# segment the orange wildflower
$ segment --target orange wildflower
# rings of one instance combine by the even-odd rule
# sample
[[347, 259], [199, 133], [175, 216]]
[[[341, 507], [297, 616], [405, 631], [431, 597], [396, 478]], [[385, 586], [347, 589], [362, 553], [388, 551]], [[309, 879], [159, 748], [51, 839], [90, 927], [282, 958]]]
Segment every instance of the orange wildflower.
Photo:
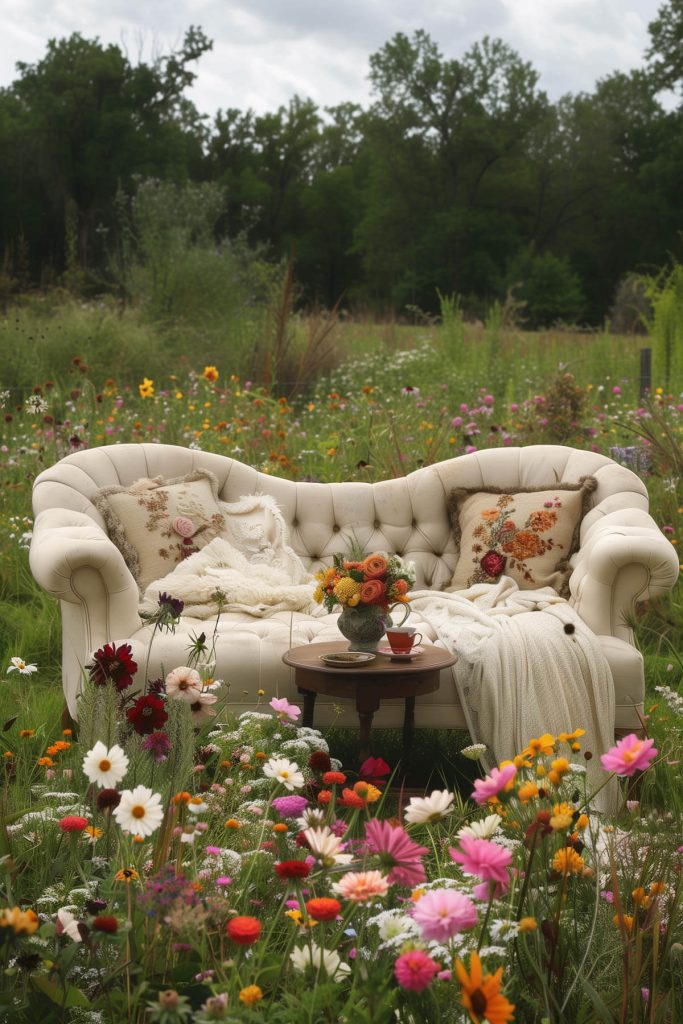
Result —
[[502, 978], [502, 967], [498, 968], [494, 974], [482, 974], [482, 967], [480, 957], [476, 952], [472, 952], [470, 958], [470, 967], [469, 974], [461, 959], [457, 960], [455, 966], [456, 972], [461, 988], [461, 1002], [469, 1014], [473, 1024], [480, 1024], [484, 1020], [492, 1024], [506, 1024], [514, 1019], [514, 1006], [501, 994]]

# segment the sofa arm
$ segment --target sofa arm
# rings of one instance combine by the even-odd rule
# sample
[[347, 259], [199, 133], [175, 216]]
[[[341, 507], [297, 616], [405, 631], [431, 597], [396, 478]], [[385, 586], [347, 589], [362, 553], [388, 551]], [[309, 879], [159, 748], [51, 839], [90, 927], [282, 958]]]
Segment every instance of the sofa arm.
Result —
[[139, 594], [137, 585], [120, 552], [101, 528], [87, 515], [67, 509], [51, 509], [40, 512], [35, 521], [29, 556], [30, 567], [36, 581], [49, 593], [63, 602], [63, 616], [73, 622], [75, 613], [79, 610], [83, 619], [83, 634], [76, 648], [88, 647], [87, 653], [108, 640], [126, 637], [139, 628], [141, 621], [138, 614]]
[[574, 568], [569, 581], [570, 602], [587, 625], [598, 635], [611, 635], [633, 643], [632, 624], [636, 603], [659, 596], [672, 589], [679, 576], [679, 559], [676, 550], [663, 535], [654, 520], [643, 510], [631, 509], [610, 513], [590, 528], [574, 561]]

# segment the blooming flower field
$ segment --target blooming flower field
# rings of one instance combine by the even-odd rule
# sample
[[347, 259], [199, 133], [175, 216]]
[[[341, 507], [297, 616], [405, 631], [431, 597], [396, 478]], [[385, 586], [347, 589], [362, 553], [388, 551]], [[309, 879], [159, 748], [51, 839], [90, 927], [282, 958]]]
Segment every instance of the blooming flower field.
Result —
[[[124, 648], [106, 644], [88, 672], [78, 737], [57, 727], [59, 663], [57, 612], [29, 578], [26, 551], [31, 532], [30, 487], [39, 469], [84, 446], [146, 440], [189, 445], [234, 456], [266, 472], [301, 479], [377, 479], [479, 448], [553, 441], [598, 449], [637, 469], [648, 483], [653, 514], [674, 544], [681, 534], [683, 397], [658, 390], [641, 401], [632, 382], [613, 374], [580, 385], [563, 370], [545, 388], [467, 380], [426, 341], [402, 352], [356, 359], [295, 398], [272, 393], [213, 364], [161, 377], [151, 368], [140, 380], [92, 380], [83, 358], [75, 356], [67, 374], [3, 396], [2, 586], [3, 686], [0, 695], [4, 762], [0, 836], [0, 1020], [60, 1022], [306, 1021], [389, 1022], [633, 1022], [675, 1024], [683, 1018], [682, 814], [679, 760], [683, 749], [680, 597], [647, 611], [637, 633], [647, 652], [650, 702], [645, 737], [625, 737], [603, 759], [604, 779], [621, 778], [622, 807], [611, 822], [593, 812], [580, 722], [566, 723], [566, 733], [534, 737], [513, 762], [458, 788], [452, 774], [420, 796], [404, 797], [388, 785], [393, 767], [375, 756], [360, 767], [340, 763], [320, 732], [298, 727], [299, 709], [267, 693], [261, 711], [231, 719], [228, 696], [239, 680], [211, 680], [199, 649], [130, 698], [142, 672]], [[163, 595], [156, 628], [171, 628], [179, 609], [172, 595]]]

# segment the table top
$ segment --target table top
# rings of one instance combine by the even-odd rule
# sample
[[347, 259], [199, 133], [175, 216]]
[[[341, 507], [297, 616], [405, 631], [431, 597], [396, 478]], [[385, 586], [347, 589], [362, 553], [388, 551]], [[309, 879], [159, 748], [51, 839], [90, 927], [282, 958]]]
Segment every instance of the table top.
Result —
[[366, 677], [394, 675], [401, 676], [431, 672], [447, 668], [455, 663], [457, 658], [444, 649], [430, 644], [422, 644], [423, 651], [412, 659], [393, 659], [388, 655], [377, 652], [375, 659], [369, 662], [353, 664], [348, 667], [340, 667], [328, 665], [321, 661], [321, 655], [344, 652], [349, 650], [348, 640], [321, 643], [314, 643], [292, 648], [283, 655], [283, 662], [295, 668], [339, 676], [362, 676]]

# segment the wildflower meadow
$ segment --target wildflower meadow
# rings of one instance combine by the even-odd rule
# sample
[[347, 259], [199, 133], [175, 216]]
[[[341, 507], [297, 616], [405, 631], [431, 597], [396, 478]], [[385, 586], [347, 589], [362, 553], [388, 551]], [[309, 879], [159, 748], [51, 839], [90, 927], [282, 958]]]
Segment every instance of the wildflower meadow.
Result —
[[[3, 782], [0, 803], [0, 1020], [52, 1024], [177, 1024], [207, 1021], [496, 1024], [677, 1024], [683, 1020], [683, 789], [683, 671], [680, 591], [641, 610], [633, 626], [646, 659], [647, 697], [642, 734], [623, 737], [602, 757], [597, 785], [581, 722], [566, 723], [567, 732], [529, 737], [525, 749], [487, 774], [466, 734], [409, 789], [403, 781], [396, 753], [379, 735], [373, 755], [359, 766], [350, 738], [300, 726], [300, 708], [266, 692], [257, 710], [234, 718], [229, 703], [241, 680], [212, 678], [211, 635], [196, 638], [183, 664], [152, 680], [125, 645], [105, 644], [85, 670], [77, 728], [61, 721], [59, 609], [33, 582], [26, 557], [31, 535], [31, 485], [38, 472], [72, 451], [120, 442], [155, 441], [221, 452], [275, 475], [308, 480], [378, 480], [484, 447], [558, 443], [604, 452], [640, 474], [649, 489], [652, 514], [674, 545], [683, 534], [683, 395], [662, 378], [643, 389], [638, 352], [648, 338], [615, 338], [606, 332], [530, 334], [505, 327], [495, 318], [467, 330], [453, 318], [410, 325], [342, 323], [329, 324], [333, 347], [316, 363], [309, 343], [320, 327], [292, 319], [292, 350], [256, 368], [239, 349], [180, 345], [177, 335], [146, 365], [139, 344], [128, 365], [125, 348], [103, 360], [99, 332], [123, 330], [112, 311], [95, 305], [38, 313], [28, 305], [10, 311], [0, 330], [0, 343], [9, 353], [18, 333], [37, 338], [35, 362], [14, 351], [2, 389], [0, 531], [2, 550], [0, 723]], [[164, 593], [152, 618], [157, 633], [173, 629], [183, 605]], [[607, 784], [620, 788], [619, 810], [609, 820], [594, 809], [596, 793]], [[59, 325], [78, 325], [76, 347]]]

